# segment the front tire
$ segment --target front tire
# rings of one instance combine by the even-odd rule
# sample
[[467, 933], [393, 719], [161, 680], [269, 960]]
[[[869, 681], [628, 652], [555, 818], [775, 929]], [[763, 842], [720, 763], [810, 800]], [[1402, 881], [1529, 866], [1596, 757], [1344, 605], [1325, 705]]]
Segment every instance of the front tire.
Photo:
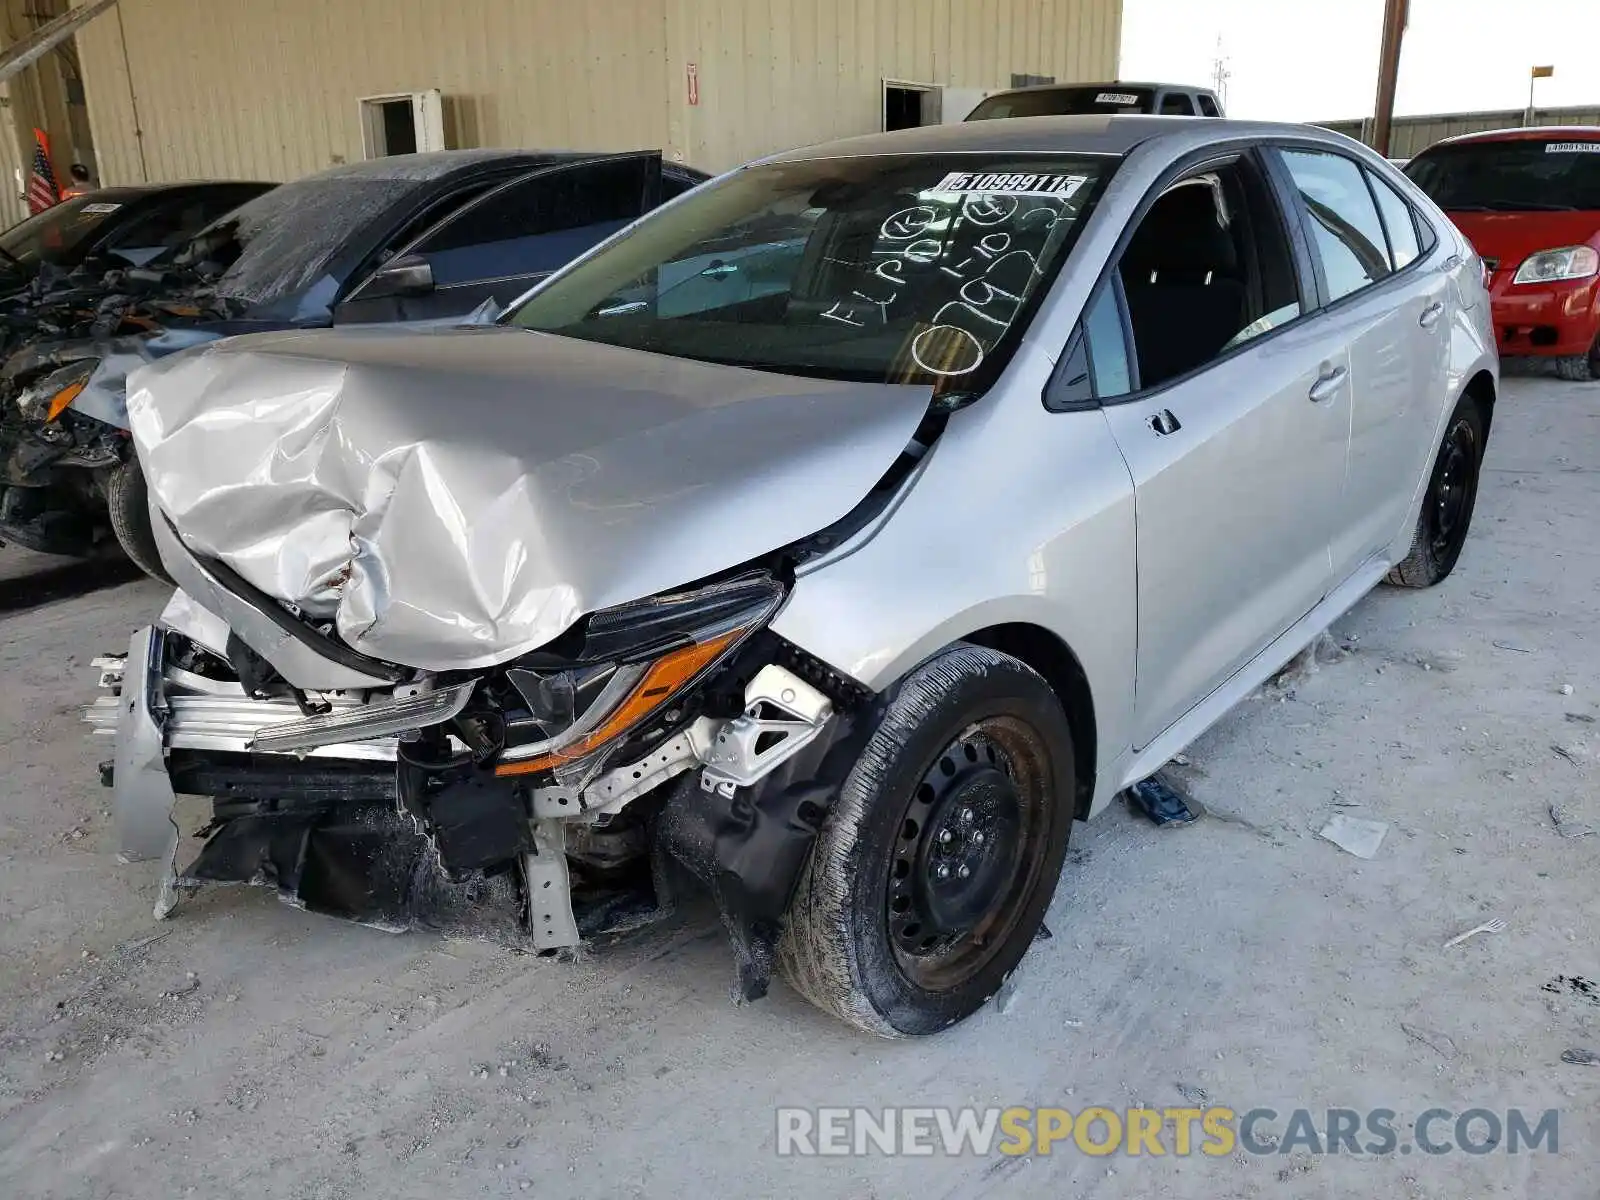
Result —
[[137, 458], [131, 458], [109, 473], [105, 480], [104, 489], [112, 528], [118, 543], [129, 559], [148, 575], [169, 584], [174, 583], [163, 567], [151, 526], [146, 483]]
[[991, 997], [1026, 955], [1053, 895], [1072, 829], [1075, 779], [1071, 730], [1060, 702], [1044, 679], [1019, 660], [984, 647], [960, 644], [924, 663], [896, 685], [803, 870], [779, 947], [779, 967], [794, 988], [820, 1008], [865, 1031], [888, 1037], [930, 1035], [972, 1014]]
[[1556, 375], [1562, 380], [1572, 382], [1586, 382], [1600, 379], [1600, 335], [1597, 339], [1587, 355], [1578, 355], [1554, 359]]
[[1409, 554], [1391, 570], [1385, 581], [1392, 585], [1416, 588], [1432, 587], [1453, 571], [1466, 541], [1474, 509], [1485, 442], [1483, 414], [1473, 396], [1463, 396], [1458, 402], [1446, 426], [1445, 436], [1431, 471]]

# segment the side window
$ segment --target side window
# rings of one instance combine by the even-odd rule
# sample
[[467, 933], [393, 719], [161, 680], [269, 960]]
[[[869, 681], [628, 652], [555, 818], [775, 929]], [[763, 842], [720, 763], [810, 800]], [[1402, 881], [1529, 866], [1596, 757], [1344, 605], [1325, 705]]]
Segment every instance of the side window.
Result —
[[1368, 177], [1377, 200], [1389, 241], [1393, 266], [1396, 271], [1403, 269], [1419, 257], [1421, 250], [1412, 208], [1394, 188], [1379, 177], [1369, 172]]
[[449, 221], [412, 249], [430, 260], [437, 281], [442, 284], [497, 275], [527, 274], [552, 271], [643, 214], [646, 171], [639, 161], [618, 160], [554, 170], [501, 188]]
[[1281, 154], [1311, 217], [1314, 238], [1326, 278], [1330, 302], [1338, 300], [1385, 278], [1392, 271], [1378, 211], [1361, 169], [1353, 160], [1331, 152], [1286, 150]]
[[1196, 114], [1192, 101], [1186, 93], [1176, 92], [1168, 92], [1162, 98], [1159, 110], [1160, 115], [1180, 115], [1191, 116]]
[[1202, 94], [1197, 97], [1201, 115], [1206, 117], [1217, 118], [1221, 117], [1221, 112], [1215, 100], [1210, 95]]
[[1429, 221], [1419, 213], [1413, 210], [1415, 226], [1419, 238], [1420, 254], [1425, 255], [1431, 253], [1438, 243], [1438, 234]]
[[1097, 298], [1092, 302], [1083, 319], [1083, 328], [1096, 395], [1101, 398], [1125, 395], [1132, 390], [1131, 366], [1122, 322], [1113, 287], [1102, 287]]
[[1298, 281], [1285, 223], [1265, 181], [1250, 161], [1242, 158], [1184, 179], [1165, 190], [1135, 228], [1119, 264], [1142, 388], [1154, 387], [1194, 371], [1236, 347], [1298, 317], [1301, 311]]

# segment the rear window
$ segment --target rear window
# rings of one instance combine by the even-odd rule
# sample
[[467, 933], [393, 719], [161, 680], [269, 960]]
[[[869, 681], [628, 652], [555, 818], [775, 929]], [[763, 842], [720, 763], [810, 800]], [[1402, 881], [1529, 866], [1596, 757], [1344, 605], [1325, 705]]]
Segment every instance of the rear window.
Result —
[[1041, 88], [992, 96], [979, 103], [966, 120], [1000, 119], [1026, 116], [1149, 113], [1155, 108], [1153, 89], [1112, 86]]
[[1409, 161], [1404, 172], [1442, 208], [1448, 211], [1551, 211], [1600, 210], [1600, 141], [1574, 140], [1568, 136], [1547, 139], [1464, 143], [1436, 147]]

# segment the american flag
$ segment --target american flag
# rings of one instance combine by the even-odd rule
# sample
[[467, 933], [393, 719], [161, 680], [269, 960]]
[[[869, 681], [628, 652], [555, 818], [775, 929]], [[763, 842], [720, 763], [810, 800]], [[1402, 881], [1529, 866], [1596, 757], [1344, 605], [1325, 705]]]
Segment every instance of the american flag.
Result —
[[26, 199], [30, 214], [36, 214], [56, 204], [60, 199], [48, 151], [48, 138], [42, 130], [35, 128], [35, 153], [26, 192]]

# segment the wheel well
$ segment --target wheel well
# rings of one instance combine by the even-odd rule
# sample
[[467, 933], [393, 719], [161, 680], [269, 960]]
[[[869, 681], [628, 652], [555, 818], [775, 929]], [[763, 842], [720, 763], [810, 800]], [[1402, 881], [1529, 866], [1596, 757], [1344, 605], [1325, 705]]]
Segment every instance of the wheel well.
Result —
[[1463, 390], [1463, 394], [1474, 398], [1482, 414], [1484, 439], [1486, 444], [1491, 426], [1496, 397], [1496, 390], [1494, 380], [1491, 374], [1486, 370], [1480, 372], [1471, 379]]
[[987, 647], [1017, 658], [1039, 673], [1052, 688], [1066, 711], [1074, 742], [1074, 763], [1077, 787], [1076, 815], [1080, 820], [1086, 818], [1093, 799], [1097, 766], [1097, 737], [1092, 694], [1083, 668], [1067, 644], [1050, 631], [1036, 625], [1016, 623], [993, 626], [968, 635], [963, 641]]

